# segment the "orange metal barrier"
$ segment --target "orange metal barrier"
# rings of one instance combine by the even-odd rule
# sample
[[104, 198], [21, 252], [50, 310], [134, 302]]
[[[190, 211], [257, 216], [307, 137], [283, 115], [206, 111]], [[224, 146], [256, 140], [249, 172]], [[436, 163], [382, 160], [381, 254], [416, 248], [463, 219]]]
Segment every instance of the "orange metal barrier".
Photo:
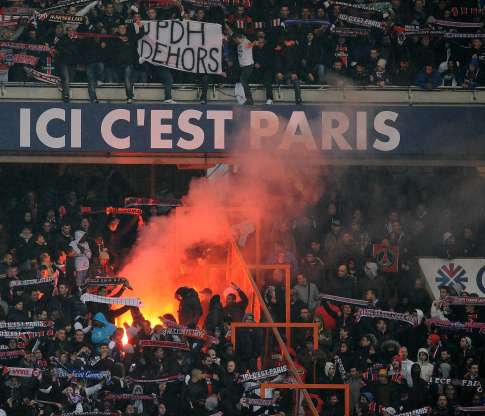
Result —
[[[232, 322], [231, 325], [231, 342], [235, 350], [236, 344], [236, 334], [238, 328], [284, 328], [288, 329], [295, 328], [309, 328], [313, 329], [313, 347], [314, 351], [318, 351], [318, 325], [316, 322], [312, 323], [276, 323], [264, 322], [260, 323], [254, 322]], [[287, 342], [291, 345], [290, 341]]]

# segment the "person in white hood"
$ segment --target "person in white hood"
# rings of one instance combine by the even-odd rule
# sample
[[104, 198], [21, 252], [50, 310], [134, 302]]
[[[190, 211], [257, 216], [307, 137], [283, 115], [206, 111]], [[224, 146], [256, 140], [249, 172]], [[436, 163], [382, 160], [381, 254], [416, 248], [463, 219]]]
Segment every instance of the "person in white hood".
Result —
[[69, 244], [73, 249], [75, 253], [75, 257], [74, 262], [75, 268], [76, 284], [79, 288], [83, 285], [86, 279], [88, 272], [89, 267], [92, 254], [89, 245], [86, 240], [86, 233], [78, 229], [75, 233], [75, 239]]
[[433, 373], [434, 367], [434, 365], [429, 362], [429, 354], [426, 348], [420, 348], [418, 351], [417, 363], [419, 364], [421, 368], [421, 372], [420, 376], [424, 381], [429, 382], [429, 380]]

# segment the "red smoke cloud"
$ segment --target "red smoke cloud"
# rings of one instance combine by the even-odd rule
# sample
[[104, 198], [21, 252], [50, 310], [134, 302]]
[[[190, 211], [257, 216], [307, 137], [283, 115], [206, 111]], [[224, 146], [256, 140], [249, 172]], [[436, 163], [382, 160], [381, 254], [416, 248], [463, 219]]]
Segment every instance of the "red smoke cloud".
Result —
[[[237, 242], [241, 234], [234, 229], [251, 230], [250, 223], [255, 224], [260, 216], [263, 224], [262, 240], [267, 253], [271, 247], [271, 228], [280, 226], [285, 219], [291, 219], [300, 214], [306, 205], [315, 203], [323, 191], [317, 170], [304, 167], [304, 162], [298, 163], [265, 152], [240, 154], [230, 173], [223, 176], [193, 179], [189, 191], [182, 201], [183, 207], [173, 211], [167, 216], [153, 219], [142, 231], [128, 263], [119, 274], [128, 278], [134, 289], [133, 294], [143, 300], [142, 313], [153, 323], [159, 323], [157, 317], [168, 312], [176, 314], [178, 305], [173, 295], [178, 287], [186, 285], [199, 290], [209, 286], [215, 293], [222, 294], [228, 285], [223, 270], [213, 270], [209, 273], [202, 273], [202, 269], [196, 265], [208, 260], [193, 261], [191, 265], [181, 267], [179, 263], [194, 246], [201, 243], [209, 245], [225, 245], [234, 236]], [[241, 270], [232, 270], [231, 276], [243, 289], [249, 287]], [[301, 153], [295, 160], [303, 160]], [[242, 223], [247, 226], [233, 227]]]

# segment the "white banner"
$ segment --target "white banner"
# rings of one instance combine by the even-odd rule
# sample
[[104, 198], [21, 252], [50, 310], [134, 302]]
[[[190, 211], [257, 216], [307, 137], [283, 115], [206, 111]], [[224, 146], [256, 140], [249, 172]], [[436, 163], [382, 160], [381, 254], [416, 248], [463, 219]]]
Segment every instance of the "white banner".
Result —
[[450, 286], [468, 293], [475, 293], [481, 297], [485, 296], [485, 258], [448, 259], [436, 258], [419, 258], [419, 265], [424, 276], [429, 290], [436, 300], [439, 296], [439, 286]]
[[176, 20], [165, 20], [161, 21], [143, 21], [145, 36], [138, 41], [138, 51], [140, 63], [147, 62], [155, 65], [164, 66], [183, 71], [195, 73], [220, 74], [222, 70], [222, 28], [220, 24], [209, 23], [186, 20], [182, 21]]

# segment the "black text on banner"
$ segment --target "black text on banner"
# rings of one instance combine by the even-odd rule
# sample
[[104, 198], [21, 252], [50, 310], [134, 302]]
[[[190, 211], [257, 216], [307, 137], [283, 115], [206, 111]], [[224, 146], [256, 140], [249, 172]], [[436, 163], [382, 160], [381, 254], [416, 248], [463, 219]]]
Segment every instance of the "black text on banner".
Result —
[[155, 65], [164, 66], [183, 71], [197, 73], [218, 74], [222, 72], [222, 30], [221, 25], [217, 24], [193, 21], [165, 20], [161, 21], [146, 21], [142, 23], [146, 34], [138, 43], [138, 52], [141, 62], [148, 62]]

